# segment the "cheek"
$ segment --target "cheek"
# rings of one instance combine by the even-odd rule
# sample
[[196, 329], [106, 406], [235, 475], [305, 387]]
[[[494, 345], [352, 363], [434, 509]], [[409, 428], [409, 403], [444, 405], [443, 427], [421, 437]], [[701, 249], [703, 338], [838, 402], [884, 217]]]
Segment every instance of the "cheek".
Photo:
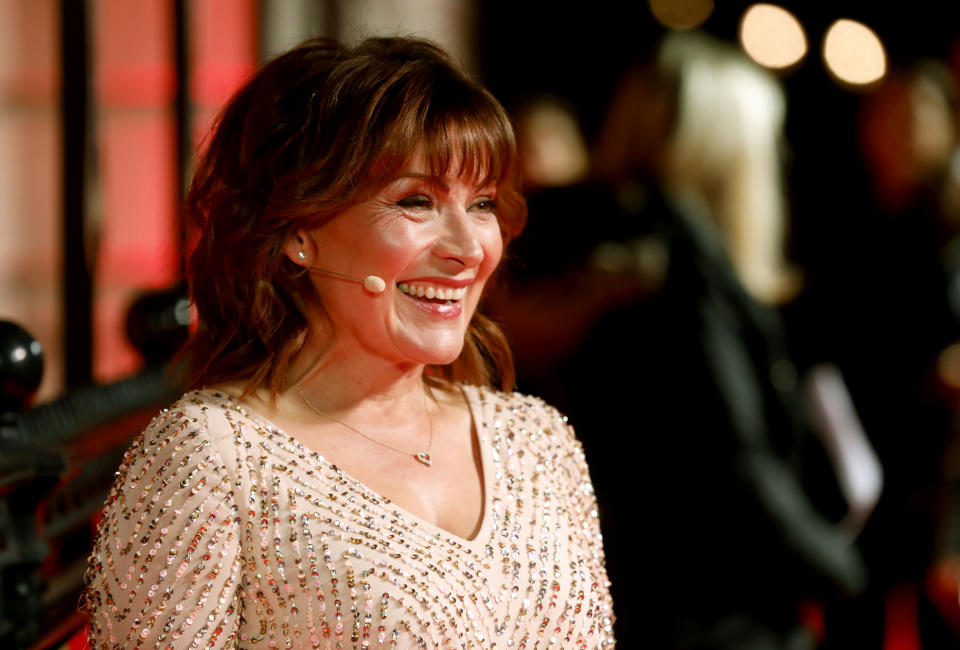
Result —
[[369, 249], [375, 253], [371, 256], [377, 266], [382, 271], [393, 275], [401, 273], [410, 263], [412, 256], [411, 251], [423, 249], [423, 243], [417, 240], [411, 233], [404, 229], [398, 229], [378, 238], [370, 243]]
[[504, 245], [501, 233], [498, 225], [497, 225], [489, 231], [485, 231], [485, 235], [481, 244], [484, 250], [484, 259], [483, 263], [484, 271], [488, 277], [496, 268], [502, 257]]

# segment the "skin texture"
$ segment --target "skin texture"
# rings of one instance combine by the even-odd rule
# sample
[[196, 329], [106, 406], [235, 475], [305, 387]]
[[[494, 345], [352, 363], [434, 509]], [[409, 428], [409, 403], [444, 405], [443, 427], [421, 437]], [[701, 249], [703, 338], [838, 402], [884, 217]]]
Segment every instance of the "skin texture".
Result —
[[[384, 293], [370, 293], [357, 283], [311, 272], [318, 299], [310, 310], [311, 334], [292, 366], [291, 387], [273, 404], [262, 394], [249, 398], [249, 405], [310, 448], [329, 458], [345, 471], [408, 510], [467, 540], [477, 533], [484, 516], [482, 468], [471, 413], [459, 389], [443, 386], [426, 391], [422, 374], [426, 365], [450, 363], [460, 354], [468, 324], [477, 307], [485, 285], [501, 258], [503, 246], [496, 210], [496, 184], [478, 186], [471, 176], [460, 176], [453, 170], [434, 177], [425, 161], [416, 156], [398, 177], [317, 229], [292, 232], [285, 251], [293, 262], [358, 277], [375, 274], [387, 283]], [[466, 290], [462, 300], [432, 301], [413, 297], [400, 290], [400, 283]], [[429, 468], [412, 457], [429, 447], [434, 462]], [[352, 427], [383, 444], [378, 444], [356, 433]], [[299, 398], [298, 388], [317, 411]], [[459, 170], [459, 161], [454, 160], [449, 169]]]
[[[299, 250], [306, 250], [308, 264], [360, 277], [373, 273], [384, 279], [388, 288], [381, 295], [370, 294], [355, 284], [320, 275], [313, 276], [334, 346], [352, 348], [352, 354], [369, 354], [397, 364], [451, 363], [460, 353], [467, 327], [486, 283], [502, 255], [502, 242], [494, 208], [495, 186], [477, 187], [469, 178], [459, 178], [450, 173], [433, 179], [426, 164], [414, 162], [401, 176], [315, 231], [299, 231], [288, 246], [288, 254], [296, 263]], [[399, 282], [468, 289], [465, 298], [449, 306], [413, 299], [397, 289]], [[312, 320], [321, 320], [319, 313]]]

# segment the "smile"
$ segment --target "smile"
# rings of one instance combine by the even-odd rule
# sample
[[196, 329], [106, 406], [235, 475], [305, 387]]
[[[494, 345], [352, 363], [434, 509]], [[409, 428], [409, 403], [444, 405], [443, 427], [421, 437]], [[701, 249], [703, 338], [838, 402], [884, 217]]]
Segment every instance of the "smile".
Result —
[[467, 291], [466, 287], [456, 288], [447, 288], [431, 285], [407, 283], [400, 283], [396, 286], [401, 292], [412, 297], [443, 301], [457, 301], [462, 300], [465, 296]]

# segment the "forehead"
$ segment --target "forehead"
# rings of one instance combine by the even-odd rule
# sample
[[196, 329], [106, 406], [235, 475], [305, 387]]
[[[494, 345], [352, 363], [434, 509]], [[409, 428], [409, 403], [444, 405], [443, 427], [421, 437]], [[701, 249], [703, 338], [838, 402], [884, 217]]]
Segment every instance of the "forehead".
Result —
[[478, 179], [501, 178], [512, 165], [515, 155], [512, 128], [478, 109], [478, 115], [452, 114], [429, 116], [414, 119], [402, 111], [375, 146], [376, 150], [371, 170], [375, 176], [393, 177], [399, 170], [417, 164], [436, 175], [447, 173], [457, 176], [472, 175]]
[[485, 187], [499, 183], [490, 155], [481, 152], [473, 153], [458, 147], [443, 152], [431, 151], [425, 146], [419, 145], [407, 156], [396, 156], [391, 160], [383, 160], [377, 165], [371, 179], [373, 187], [381, 187], [401, 178], [417, 178], [442, 184], [447, 183], [455, 179], [466, 185], [474, 187]]
[[456, 152], [447, 160], [443, 160], [435, 156], [431, 156], [420, 148], [402, 163], [395, 174], [395, 178], [416, 178], [443, 184], [455, 180], [459, 181], [466, 185], [480, 187], [494, 184], [489, 164], [482, 161], [467, 163], [461, 152]]

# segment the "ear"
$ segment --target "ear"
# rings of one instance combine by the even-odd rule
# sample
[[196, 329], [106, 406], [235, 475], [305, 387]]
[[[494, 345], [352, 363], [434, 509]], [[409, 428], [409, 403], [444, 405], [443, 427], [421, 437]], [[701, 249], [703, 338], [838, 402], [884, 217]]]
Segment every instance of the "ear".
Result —
[[310, 235], [310, 231], [303, 229], [299, 229], [292, 232], [288, 235], [284, 245], [284, 251], [286, 255], [291, 261], [300, 266], [307, 266], [312, 264], [316, 256], [316, 247], [312, 237]]

